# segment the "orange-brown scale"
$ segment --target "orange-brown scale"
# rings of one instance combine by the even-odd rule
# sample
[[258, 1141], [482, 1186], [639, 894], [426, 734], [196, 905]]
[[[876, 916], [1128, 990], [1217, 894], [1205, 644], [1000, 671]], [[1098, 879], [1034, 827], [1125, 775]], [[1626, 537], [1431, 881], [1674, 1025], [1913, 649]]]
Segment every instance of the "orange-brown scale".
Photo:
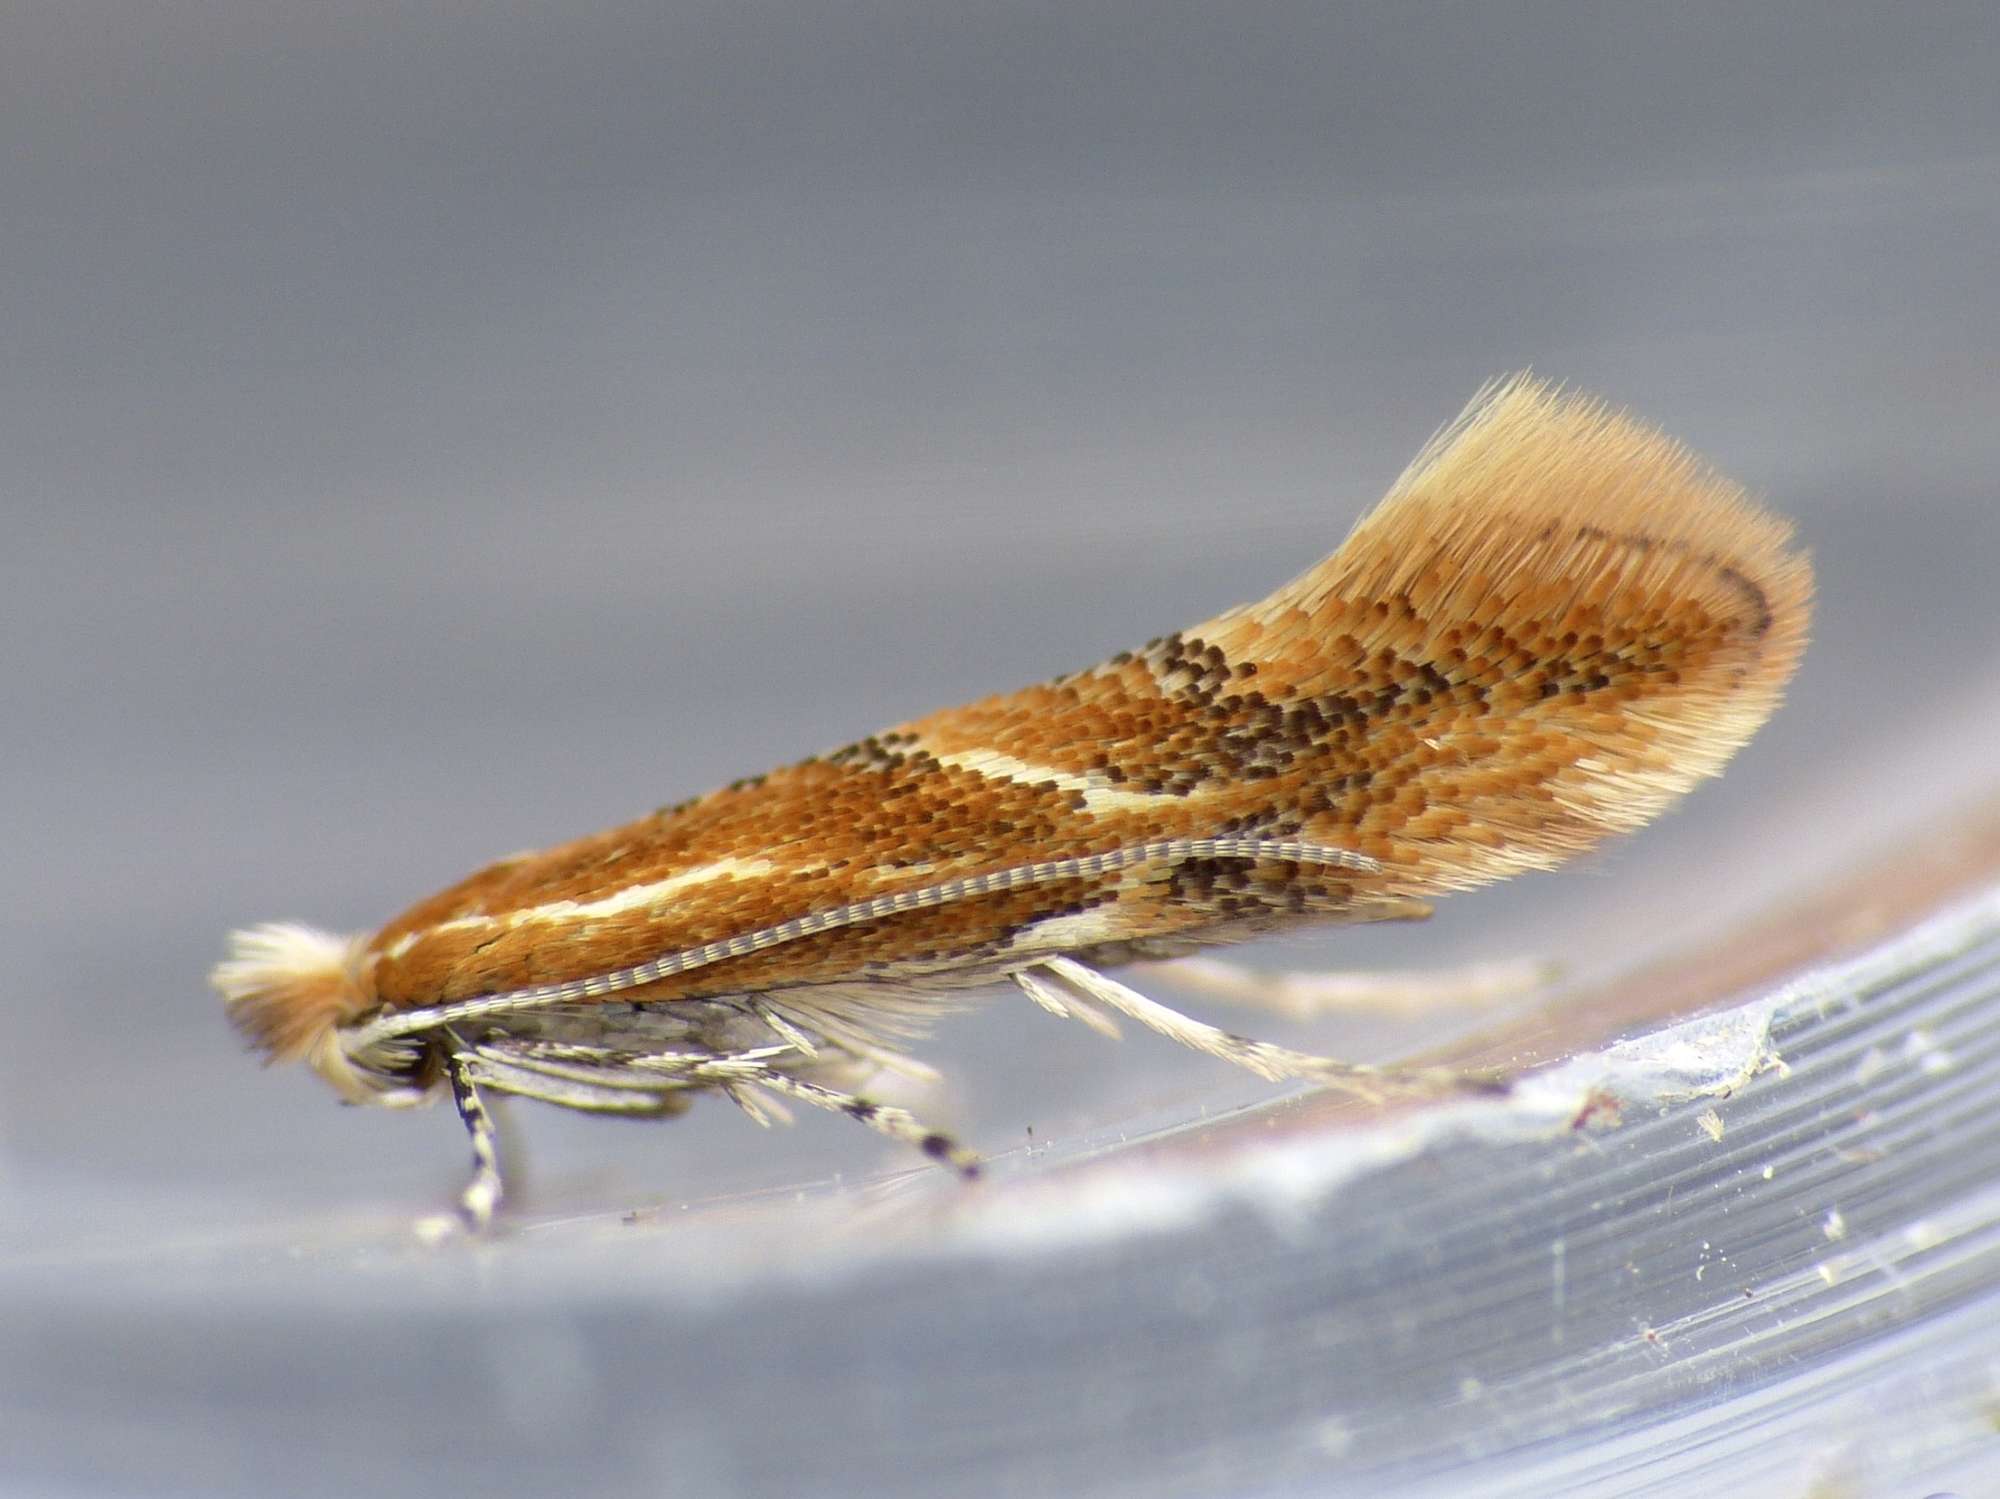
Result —
[[[377, 993], [390, 1005], [411, 1005], [602, 972], [798, 915], [988, 867], [1089, 851], [1094, 842], [1064, 822], [1074, 816], [1067, 798], [936, 766], [918, 756], [893, 766], [859, 769], [815, 759], [774, 773], [752, 788], [720, 791], [689, 805], [560, 847], [529, 861], [496, 865], [412, 910], [380, 933], [371, 946], [384, 955], [376, 970]], [[652, 883], [720, 859], [768, 860], [776, 867], [768, 877], [714, 880], [682, 888], [652, 907], [640, 907], [603, 920], [432, 930], [440, 922], [572, 900], [589, 901], [630, 885]], [[904, 918], [907, 932], [958, 932], [967, 918], [966, 908], [948, 907]], [[401, 956], [388, 956], [407, 933], [419, 937]], [[1003, 901], [989, 907], [997, 915], [1015, 907]]]
[[[857, 900], [976, 872], [1165, 838], [1246, 834], [1303, 838], [1380, 859], [1379, 875], [1213, 861], [1009, 892], [819, 935], [646, 987], [646, 999], [866, 978], [877, 967], [993, 951], [1035, 920], [1094, 906], [1120, 934], [1159, 936], [1310, 912], [1360, 917], [1384, 901], [1453, 889], [1556, 862], [1610, 832], [1638, 825], [1727, 758], [1771, 710], [1803, 647], [1811, 574], [1778, 523], [1667, 440], [1601, 408], [1522, 381], [1499, 391], [1433, 444], [1340, 550], [1272, 596], [1084, 672], [938, 714], [545, 853], [493, 866], [398, 918], [369, 943], [379, 999], [397, 1008], [599, 973]], [[506, 924], [508, 913], [561, 901], [586, 902], [726, 860], [769, 862], [768, 874], [700, 882], [610, 918]], [[940, 762], [982, 754], [1006, 757], [993, 775]], [[438, 923], [478, 917], [496, 921], [437, 931]]]
[[931, 967], [962, 966], [983, 954], [998, 954], [1012, 934], [1032, 922], [1058, 915], [1079, 913], [1117, 898], [1113, 880], [1101, 877], [1017, 890], [833, 930], [617, 994], [621, 1002], [780, 991], [794, 986], [912, 977]]

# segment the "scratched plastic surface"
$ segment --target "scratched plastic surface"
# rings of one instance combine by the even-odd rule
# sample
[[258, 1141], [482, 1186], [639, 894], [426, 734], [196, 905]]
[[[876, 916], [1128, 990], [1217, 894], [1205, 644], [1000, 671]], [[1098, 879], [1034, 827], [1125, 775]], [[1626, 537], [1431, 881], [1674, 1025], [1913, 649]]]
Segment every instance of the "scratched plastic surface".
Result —
[[1462, 1104], [1368, 1125], [1300, 1119], [1310, 1098], [1016, 1152], [975, 1195], [922, 1173], [653, 1211], [542, 1218], [493, 1246], [424, 1252], [394, 1226], [318, 1215], [266, 1230], [160, 1231], [9, 1258], [0, 1308], [11, 1473], [52, 1492], [91, 1469], [90, 1492], [172, 1487], [212, 1493], [566, 1489], [585, 1473], [594, 1493], [927, 1495], [957, 1493], [1301, 1494], [1891, 1493], [1986, 1491], [1995, 1473], [2000, 1276], [2000, 881], [1972, 887], [1839, 962], [1815, 964], [1737, 1005], [1556, 1064], [1507, 1103]]
[[[312, 6], [230, 0], [105, 7], [14, 6], [0, 26], [0, 332], [0, 763], [0, 1495], [500, 1495], [1791, 1496], [1866, 1499], [2000, 1493], [2000, 990], [1988, 821], [1939, 815], [1993, 797], [2000, 658], [2000, 278], [2000, 14], [1984, 6], [1455, 7], [1107, 6]], [[1134, 1036], [1117, 1046], [1010, 999], [944, 1022], [924, 1050], [948, 1085], [913, 1102], [994, 1160], [969, 1192], [837, 1118], [764, 1134], [721, 1104], [655, 1127], [516, 1111], [523, 1212], [501, 1242], [424, 1252], [410, 1226], [457, 1188], [465, 1147], [451, 1116], [342, 1109], [303, 1071], [257, 1071], [202, 982], [229, 927], [288, 916], [359, 930], [497, 854], [574, 835], [947, 703], [1045, 678], [1264, 592], [1325, 552], [1484, 378], [1526, 365], [1630, 405], [1794, 516], [1822, 580], [1815, 639], [1786, 706], [1724, 776], [1658, 825], [1572, 869], [1453, 899], [1430, 924], [1255, 947], [1256, 964], [1409, 969], [1532, 955], [1567, 965], [1558, 989], [1476, 1013], [1282, 1022], [1146, 984], [1204, 1017], [1362, 1060], [1442, 1048], [1549, 1072], [1506, 1111], [1381, 1118]]]

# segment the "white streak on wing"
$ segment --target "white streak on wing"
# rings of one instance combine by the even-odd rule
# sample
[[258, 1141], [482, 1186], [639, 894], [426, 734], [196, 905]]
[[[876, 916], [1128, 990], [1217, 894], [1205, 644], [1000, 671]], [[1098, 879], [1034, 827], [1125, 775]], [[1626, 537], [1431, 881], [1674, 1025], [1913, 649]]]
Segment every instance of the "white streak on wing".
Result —
[[649, 908], [690, 887], [724, 879], [760, 879], [772, 873], [776, 866], [769, 859], [726, 859], [718, 860], [659, 880], [628, 885], [592, 901], [561, 900], [492, 915], [470, 915], [446, 921], [402, 940], [408, 942], [446, 932], [500, 927], [515, 928], [536, 923], [562, 923], [609, 918], [637, 909]]
[[1157, 808], [1162, 801], [1180, 801], [1166, 793], [1153, 793], [1108, 785], [1091, 776], [1040, 766], [994, 750], [974, 748], [942, 753], [924, 747], [942, 766], [969, 771], [994, 780], [1003, 780], [1026, 786], [1052, 784], [1060, 791], [1081, 793], [1088, 811], [1141, 811]]
[[1120, 925], [1115, 904], [1074, 914], [1047, 918], [1030, 923], [1015, 935], [1009, 946], [1011, 950], [1035, 950], [1074, 951], [1116, 941], [1131, 935], [1129, 927]]

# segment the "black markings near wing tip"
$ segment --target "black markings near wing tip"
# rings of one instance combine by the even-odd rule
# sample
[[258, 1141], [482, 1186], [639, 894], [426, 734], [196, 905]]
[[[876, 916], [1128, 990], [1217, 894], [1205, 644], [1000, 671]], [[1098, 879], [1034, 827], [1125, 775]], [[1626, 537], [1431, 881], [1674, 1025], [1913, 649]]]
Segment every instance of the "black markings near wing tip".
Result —
[[1769, 593], [1761, 584], [1717, 552], [1698, 550], [1694, 543], [1683, 539], [1664, 539], [1647, 536], [1641, 533], [1626, 534], [1584, 524], [1575, 533], [1584, 538], [1629, 547], [1643, 554], [1657, 547], [1684, 555], [1699, 565], [1708, 567], [1728, 585], [1738, 590], [1749, 602], [1755, 617], [1751, 629], [1752, 635], [1760, 638], [1771, 630], [1775, 622], [1775, 614]]

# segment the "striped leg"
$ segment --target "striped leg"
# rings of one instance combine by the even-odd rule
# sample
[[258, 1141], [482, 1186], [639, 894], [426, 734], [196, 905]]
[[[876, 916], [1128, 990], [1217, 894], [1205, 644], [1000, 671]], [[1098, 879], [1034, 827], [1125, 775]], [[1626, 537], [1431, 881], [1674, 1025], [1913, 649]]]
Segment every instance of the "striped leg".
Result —
[[485, 1235], [504, 1196], [494, 1125], [464, 1055], [456, 1052], [447, 1057], [447, 1071], [457, 1111], [469, 1134], [473, 1158], [473, 1175], [459, 1196], [459, 1212], [467, 1228], [477, 1235]]
[[843, 1113], [880, 1133], [920, 1149], [924, 1153], [953, 1167], [963, 1178], [972, 1179], [980, 1175], [980, 1158], [945, 1134], [929, 1128], [906, 1110], [802, 1080], [777, 1070], [764, 1070], [746, 1078], [760, 1087], [827, 1110]]
[[[481, 1160], [480, 1129], [467, 1109], [466, 1098], [483, 1121], [476, 1089], [487, 1088], [579, 1110], [633, 1115], [677, 1113], [686, 1107], [694, 1090], [711, 1088], [722, 1093], [760, 1125], [789, 1119], [778, 1098], [791, 1098], [850, 1117], [948, 1164], [967, 1177], [978, 1175], [978, 1157], [902, 1109], [797, 1078], [787, 1067], [801, 1062], [796, 1046], [777, 1045], [734, 1052], [710, 1052], [686, 1049], [656, 1053], [631, 1052], [575, 1044], [506, 1040], [485, 1042], [457, 1051], [452, 1058], [454, 1090], [475, 1141], [475, 1161]], [[480, 1184], [477, 1177], [467, 1192], [467, 1218], [472, 1219], [471, 1197]], [[759, 1089], [779, 1097], [763, 1101], [752, 1091]], [[497, 1169], [493, 1176], [495, 1202], [498, 1196]], [[491, 1158], [490, 1127], [485, 1158]]]

